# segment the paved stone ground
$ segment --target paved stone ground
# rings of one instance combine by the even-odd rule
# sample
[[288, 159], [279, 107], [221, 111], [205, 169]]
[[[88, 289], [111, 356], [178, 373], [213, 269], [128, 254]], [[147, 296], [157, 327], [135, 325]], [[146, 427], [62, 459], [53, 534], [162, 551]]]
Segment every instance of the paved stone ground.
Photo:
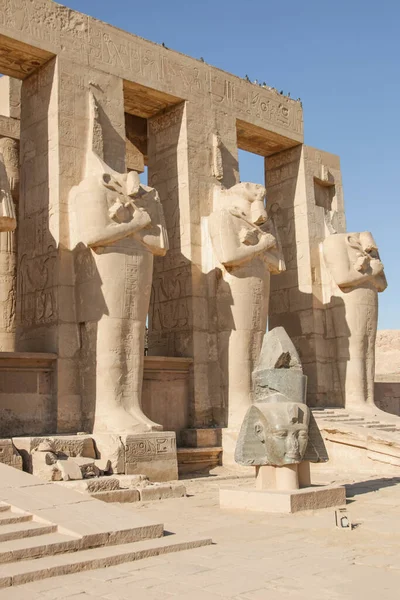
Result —
[[[227, 483], [210, 479], [186, 482], [190, 497], [143, 504], [123, 505], [127, 511], [139, 511], [149, 517], [164, 521], [167, 530], [211, 536], [216, 545], [148, 559], [111, 568], [54, 578], [0, 591], [0, 600], [52, 600], [59, 599], [82, 600], [158, 600], [162, 599], [213, 600], [229, 599], [242, 600], [348, 600], [399, 600], [400, 593], [400, 478], [381, 477], [378, 473], [367, 480], [359, 480], [347, 486], [349, 499], [348, 510], [355, 526], [352, 532], [334, 528], [334, 513], [333, 509], [292, 515], [267, 515], [222, 511], [218, 508], [218, 486]], [[335, 481], [335, 477], [325, 471], [318, 479], [327, 483]], [[249, 485], [249, 481], [239, 479], [227, 484], [241, 486]]]

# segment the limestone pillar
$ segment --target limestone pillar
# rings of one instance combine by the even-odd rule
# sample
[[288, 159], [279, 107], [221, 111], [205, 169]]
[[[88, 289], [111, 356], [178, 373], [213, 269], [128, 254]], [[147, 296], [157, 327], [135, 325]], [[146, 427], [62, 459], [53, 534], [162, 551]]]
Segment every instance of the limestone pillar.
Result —
[[228, 187], [238, 181], [238, 170], [235, 120], [218, 111], [212, 112], [210, 105], [196, 106], [188, 102], [180, 104], [150, 119], [148, 128], [149, 184], [158, 190], [163, 205], [169, 239], [170, 249], [165, 257], [154, 260], [153, 294], [149, 317], [149, 354], [155, 355], [193, 357], [194, 362], [191, 384], [190, 423], [195, 427], [217, 424], [221, 426], [224, 411], [218, 360], [216, 306], [216, 278], [218, 274], [213, 265], [206, 226], [206, 219], [213, 209], [212, 189], [218, 182]]
[[284, 327], [298, 350], [305, 373], [308, 377], [307, 403], [312, 406], [343, 406], [343, 401], [335, 355], [336, 351], [335, 340], [336, 334], [332, 324], [331, 309], [328, 305], [326, 276], [321, 251], [321, 243], [331, 233], [345, 231], [345, 223], [342, 184], [339, 157], [304, 145], [269, 156], [265, 162], [268, 206], [279, 230], [287, 271], [279, 276], [271, 276], [269, 328], [280, 326]]
[[[13, 352], [15, 349], [15, 329], [17, 254], [16, 239], [16, 231], [2, 231], [0, 234], [0, 352]], [[13, 139], [4, 137], [0, 139], [0, 175], [2, 188], [7, 189], [11, 192], [14, 203], [17, 205], [19, 192], [19, 145], [17, 141]]]
[[[17, 349], [23, 351], [54, 352], [58, 354], [57, 378], [57, 427], [59, 432], [75, 432], [82, 429], [82, 402], [80, 370], [82, 340], [85, 336], [75, 302], [74, 249], [71, 245], [68, 217], [68, 195], [72, 186], [78, 184], [82, 178], [87, 141], [88, 113], [89, 107], [88, 96], [89, 88], [100, 102], [100, 117], [108, 126], [107, 135], [96, 137], [97, 151], [115, 169], [124, 171], [125, 135], [122, 82], [119, 78], [78, 65], [59, 57], [53, 59], [22, 82], [21, 133], [21, 174], [20, 219], [18, 230], [18, 314]], [[84, 270], [90, 270], [90, 264], [84, 264]]]

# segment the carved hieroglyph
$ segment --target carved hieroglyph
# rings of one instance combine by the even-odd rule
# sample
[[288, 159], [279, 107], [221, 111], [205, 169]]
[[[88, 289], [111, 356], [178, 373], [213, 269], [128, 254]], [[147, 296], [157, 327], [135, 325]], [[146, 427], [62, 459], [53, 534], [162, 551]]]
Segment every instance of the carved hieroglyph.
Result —
[[87, 282], [81, 279], [77, 292], [78, 313], [85, 316], [84, 328], [94, 335], [96, 340], [92, 350], [96, 355], [95, 376], [96, 403], [94, 426], [95, 432], [120, 433], [139, 433], [163, 428], [145, 417], [141, 408], [141, 396], [143, 372], [145, 326], [149, 305], [153, 267], [153, 255], [164, 255], [168, 247], [162, 208], [157, 190], [140, 184], [137, 172], [119, 174], [111, 169], [90, 149], [88, 153], [85, 177], [77, 187], [73, 188], [70, 198], [71, 215], [75, 217], [75, 238], [90, 248], [90, 257], [85, 257], [92, 275]]
[[213, 250], [223, 273], [218, 284], [217, 303], [219, 356], [225, 399], [228, 410], [227, 426], [231, 428], [239, 427], [251, 402], [251, 375], [260, 351], [263, 337], [267, 326], [270, 272], [278, 273], [285, 269], [278, 250], [276, 236], [260, 227], [268, 226], [265, 205], [265, 189], [262, 185], [251, 183], [240, 183], [226, 190], [222, 188], [217, 196], [218, 208], [209, 216], [209, 229]]
[[339, 374], [346, 407], [361, 408], [374, 405], [374, 387], [375, 345], [378, 316], [378, 292], [385, 291], [387, 284], [383, 264], [380, 259], [377, 246], [370, 232], [344, 233], [332, 235], [323, 242], [323, 253], [326, 266], [332, 278], [332, 292], [333, 318], [337, 341]]
[[16, 296], [16, 237], [14, 232], [16, 227], [16, 215], [14, 202], [18, 197], [19, 182], [18, 171], [18, 145], [16, 141], [8, 138], [1, 138], [0, 143], [0, 262], [0, 351], [15, 351], [15, 318]]

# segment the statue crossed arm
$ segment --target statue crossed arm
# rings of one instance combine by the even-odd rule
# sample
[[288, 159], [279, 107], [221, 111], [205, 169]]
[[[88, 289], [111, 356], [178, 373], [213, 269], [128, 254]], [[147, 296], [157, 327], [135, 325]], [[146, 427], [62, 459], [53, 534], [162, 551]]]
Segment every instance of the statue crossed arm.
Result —
[[[85, 179], [79, 186], [79, 203], [76, 208], [79, 212], [81, 239], [85, 244], [93, 249], [110, 245], [123, 239], [132, 236], [141, 241], [154, 255], [165, 255], [167, 248], [167, 239], [162, 219], [157, 208], [162, 207], [156, 190], [140, 184], [138, 175], [135, 171], [125, 174], [110, 173], [108, 168], [101, 176], [92, 176]], [[99, 165], [103, 162], [98, 158]], [[97, 189], [98, 193], [93, 192]]]
[[364, 284], [365, 282], [369, 282], [379, 291], [383, 291], [388, 287], [384, 273], [384, 266], [380, 259], [377, 247], [372, 235], [368, 232], [362, 232], [360, 233], [336, 234], [326, 238], [323, 245], [325, 262], [335, 282], [342, 291], [346, 291]]

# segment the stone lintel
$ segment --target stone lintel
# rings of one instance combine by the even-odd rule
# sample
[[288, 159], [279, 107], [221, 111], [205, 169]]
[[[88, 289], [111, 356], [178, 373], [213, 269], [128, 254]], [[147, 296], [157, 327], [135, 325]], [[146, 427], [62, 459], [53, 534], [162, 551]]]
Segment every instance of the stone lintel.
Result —
[[198, 104], [211, 104], [217, 109], [227, 111], [244, 121], [286, 137], [298, 143], [303, 142], [303, 125], [301, 103], [281, 95], [275, 90], [251, 83], [202, 62], [120, 30], [112, 26], [48, 0], [34, 0], [22, 4], [14, 0], [9, 1], [6, 8], [0, 10], [0, 43], [3, 49], [0, 59], [0, 72], [23, 80], [56, 55], [62, 55], [78, 65], [95, 68], [133, 83]]

